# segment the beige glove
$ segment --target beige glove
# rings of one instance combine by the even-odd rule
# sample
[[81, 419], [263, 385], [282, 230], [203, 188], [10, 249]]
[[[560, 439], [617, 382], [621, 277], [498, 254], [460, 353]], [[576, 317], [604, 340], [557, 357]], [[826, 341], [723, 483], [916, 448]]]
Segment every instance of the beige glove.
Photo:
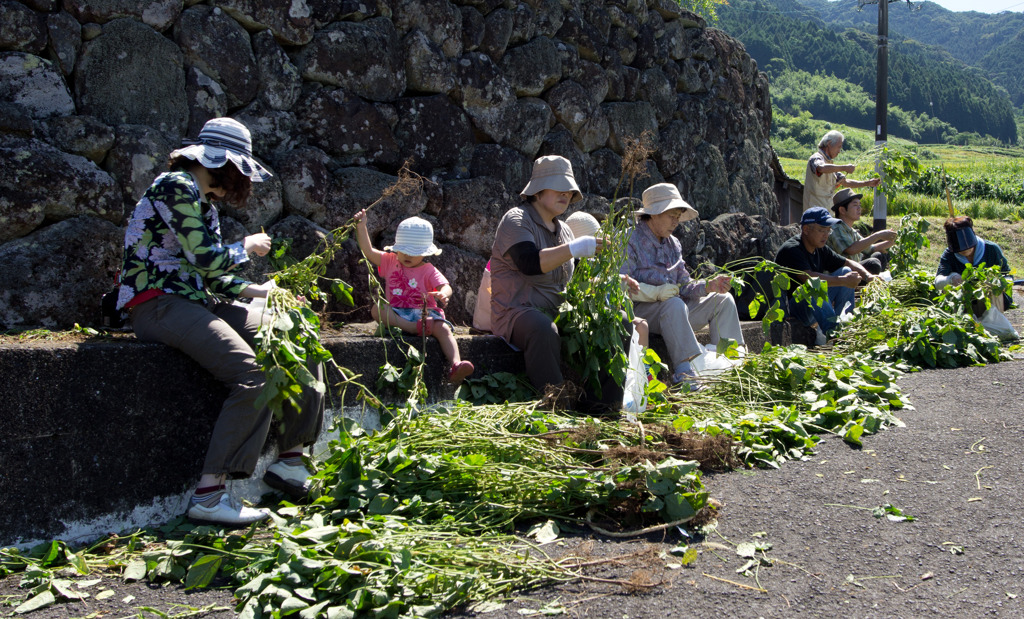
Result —
[[679, 295], [679, 284], [665, 284], [658, 286], [642, 283], [638, 283], [639, 292], [630, 295], [631, 300], [635, 302], [652, 302], [663, 301]]

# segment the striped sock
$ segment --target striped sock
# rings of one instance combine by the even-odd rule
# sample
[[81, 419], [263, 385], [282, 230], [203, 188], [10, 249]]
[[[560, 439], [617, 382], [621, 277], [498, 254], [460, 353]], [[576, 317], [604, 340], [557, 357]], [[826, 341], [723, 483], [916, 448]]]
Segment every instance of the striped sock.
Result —
[[206, 507], [214, 507], [219, 501], [226, 489], [226, 485], [212, 486], [197, 488], [190, 499], [190, 506], [201, 504]]
[[279, 455], [277, 461], [281, 462], [289, 466], [298, 466], [303, 465], [303, 452], [285, 452], [280, 454]]

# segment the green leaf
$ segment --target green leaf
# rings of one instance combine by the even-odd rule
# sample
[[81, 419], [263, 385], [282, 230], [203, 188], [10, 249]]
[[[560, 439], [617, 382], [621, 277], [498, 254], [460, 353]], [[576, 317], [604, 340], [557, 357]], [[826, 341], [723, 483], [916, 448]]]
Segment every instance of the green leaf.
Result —
[[17, 614], [24, 614], [47, 607], [55, 603], [56, 599], [52, 591], [46, 590], [25, 602], [17, 607], [14, 612]]
[[145, 578], [147, 570], [145, 561], [138, 559], [134, 559], [127, 564], [123, 576], [124, 582], [130, 582], [139, 581]]
[[223, 558], [219, 555], [207, 555], [199, 558], [188, 570], [185, 580], [185, 590], [208, 587], [219, 571]]

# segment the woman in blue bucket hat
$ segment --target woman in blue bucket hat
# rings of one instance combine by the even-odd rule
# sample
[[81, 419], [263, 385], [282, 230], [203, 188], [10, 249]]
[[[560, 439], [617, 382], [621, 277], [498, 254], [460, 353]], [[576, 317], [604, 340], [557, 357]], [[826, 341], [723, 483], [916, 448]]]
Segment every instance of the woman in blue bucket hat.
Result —
[[[246, 236], [240, 243], [223, 243], [218, 211], [211, 201], [218, 199], [244, 208], [254, 182], [266, 180], [271, 174], [253, 157], [249, 129], [231, 118], [216, 118], [206, 123], [195, 142], [170, 152], [169, 171], [158, 176], [135, 207], [126, 230], [117, 308], [128, 312], [128, 319], [139, 340], [164, 343], [185, 353], [225, 384], [229, 391], [213, 429], [199, 482], [188, 504], [187, 515], [192, 521], [238, 528], [269, 517], [269, 511], [244, 506], [226, 492], [225, 479], [247, 478], [253, 474], [269, 431], [272, 414], [268, 408], [255, 406], [264, 386], [264, 374], [255, 359], [254, 338], [262, 320], [262, 311], [231, 302], [237, 298], [265, 298], [274, 283], [254, 284], [233, 274], [237, 268], [249, 260], [249, 254], [266, 255], [271, 247], [271, 238], [263, 232]], [[264, 482], [296, 499], [307, 495], [310, 473], [303, 460], [303, 447], [313, 444], [323, 424], [323, 389], [304, 388], [299, 411], [286, 403], [282, 420], [279, 458], [265, 471]], [[319, 381], [322, 369], [314, 366], [311, 370]]]

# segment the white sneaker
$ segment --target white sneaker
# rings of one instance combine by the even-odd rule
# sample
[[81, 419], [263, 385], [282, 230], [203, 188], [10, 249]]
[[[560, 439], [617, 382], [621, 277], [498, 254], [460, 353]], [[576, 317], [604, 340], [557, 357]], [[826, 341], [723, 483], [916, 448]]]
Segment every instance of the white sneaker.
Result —
[[243, 527], [268, 518], [270, 515], [269, 510], [252, 508], [244, 506], [225, 491], [216, 505], [212, 507], [207, 507], [201, 504], [191, 505], [187, 512], [187, 516], [190, 521], [197, 524], [225, 525], [237, 527]]
[[816, 325], [815, 328], [816, 335], [815, 338], [815, 346], [819, 347], [824, 346], [827, 342], [827, 338], [821, 327]]
[[311, 485], [309, 478], [313, 473], [304, 466], [291, 466], [279, 460], [269, 466], [263, 478], [264, 482], [271, 487], [284, 493], [295, 499], [304, 499], [308, 495]]

